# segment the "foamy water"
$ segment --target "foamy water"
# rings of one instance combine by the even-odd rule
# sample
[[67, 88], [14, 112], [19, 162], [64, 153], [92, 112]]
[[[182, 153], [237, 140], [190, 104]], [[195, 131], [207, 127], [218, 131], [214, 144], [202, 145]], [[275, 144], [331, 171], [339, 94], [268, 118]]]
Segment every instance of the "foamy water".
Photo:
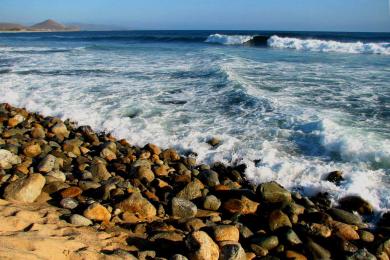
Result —
[[[385, 55], [333, 52], [320, 52], [305, 49], [298, 52], [282, 47], [262, 48], [237, 47], [236, 40], [225, 40], [218, 42], [226, 45], [205, 44], [206, 37], [197, 41], [184, 41], [182, 37], [174, 36], [181, 41], [124, 40], [126, 36], [119, 37], [94, 35], [94, 40], [89, 40], [85, 34], [71, 34], [72, 41], [65, 36], [31, 39], [27, 42], [12, 38], [0, 38], [0, 102], [6, 102], [48, 115], [54, 115], [75, 120], [82, 124], [90, 124], [94, 129], [110, 131], [120, 138], [127, 138], [132, 144], [143, 145], [151, 141], [163, 147], [174, 147], [183, 152], [193, 151], [199, 154], [198, 161], [209, 163], [217, 161], [232, 164], [245, 163], [248, 167], [245, 173], [251, 181], [258, 182], [276, 180], [289, 189], [301, 191], [308, 195], [313, 195], [320, 191], [329, 193], [336, 200], [348, 194], [358, 194], [371, 202], [378, 211], [389, 210], [390, 128], [390, 58]], [[344, 171], [345, 180], [339, 187], [324, 180], [327, 174], [335, 169]], [[216, 136], [224, 140], [219, 147], [212, 149], [205, 141], [212, 136]]]

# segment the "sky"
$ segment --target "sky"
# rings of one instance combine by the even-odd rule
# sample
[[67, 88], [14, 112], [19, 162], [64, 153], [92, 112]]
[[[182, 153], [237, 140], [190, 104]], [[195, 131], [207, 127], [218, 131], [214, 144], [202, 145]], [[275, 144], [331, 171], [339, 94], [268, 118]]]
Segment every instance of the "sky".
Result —
[[80, 23], [110, 25], [114, 25], [130, 29], [140, 29], [213, 30], [300, 30], [323, 31], [383, 31], [390, 32], [390, 0], [61, 0], [0, 0], [0, 22], [16, 22], [26, 24], [33, 24], [49, 18], [65, 23]]

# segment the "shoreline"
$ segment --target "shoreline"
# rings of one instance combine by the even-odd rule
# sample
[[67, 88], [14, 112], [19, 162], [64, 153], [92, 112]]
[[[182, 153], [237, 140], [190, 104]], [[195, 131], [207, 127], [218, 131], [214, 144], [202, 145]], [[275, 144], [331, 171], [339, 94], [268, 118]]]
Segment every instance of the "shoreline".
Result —
[[[388, 213], [384, 214], [376, 227], [371, 227], [363, 220], [371, 218], [374, 213], [371, 205], [360, 197], [349, 196], [339, 201], [341, 208], [335, 208], [324, 193], [311, 198], [290, 192], [274, 182], [264, 183], [257, 186], [246, 180], [244, 166], [234, 167], [216, 162], [212, 165], [198, 165], [195, 158], [182, 156], [173, 149], [162, 150], [152, 143], [142, 147], [133, 146], [125, 140], [118, 140], [109, 134], [94, 132], [89, 126], [80, 126], [68, 120], [64, 121], [54, 117], [47, 117], [5, 104], [0, 104], [1, 129], [0, 147], [0, 182], [1, 198], [32, 204], [37, 199], [66, 210], [62, 217], [73, 224], [93, 225], [97, 230], [118, 227], [131, 231], [129, 235], [129, 246], [137, 244], [137, 249], [128, 253], [140, 257], [148, 251], [151, 257], [172, 257], [174, 251], [190, 258], [225, 259], [239, 259], [268, 256], [299, 259], [318, 259], [354, 257], [375, 255], [379, 257], [388, 255], [390, 226]], [[328, 180], [336, 183], [343, 179], [341, 172], [333, 172], [328, 174]], [[233, 250], [239, 258], [228, 258]], [[134, 237], [143, 241], [139, 246], [135, 241]]]

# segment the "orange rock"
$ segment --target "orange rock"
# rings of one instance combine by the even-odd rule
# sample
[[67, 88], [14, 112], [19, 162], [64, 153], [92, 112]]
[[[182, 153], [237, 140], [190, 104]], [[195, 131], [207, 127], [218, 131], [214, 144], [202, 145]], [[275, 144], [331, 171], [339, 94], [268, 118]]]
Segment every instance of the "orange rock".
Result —
[[160, 155], [161, 151], [161, 150], [157, 145], [153, 144], [148, 144], [144, 147], [146, 148], [152, 152], [154, 153], [152, 154], [159, 155]]
[[70, 187], [62, 191], [61, 192], [61, 196], [64, 198], [71, 198], [79, 196], [82, 192], [82, 189], [76, 186], [72, 186], [74, 187]]
[[32, 158], [37, 156], [41, 154], [42, 151], [40, 145], [38, 144], [28, 144], [24, 149], [23, 151], [25, 155]]
[[229, 212], [233, 214], [238, 213], [245, 215], [248, 214], [252, 214], [256, 213], [257, 209], [260, 204], [249, 199], [244, 196], [239, 200], [237, 199], [231, 199], [224, 203], [223, 208]]
[[93, 220], [107, 222], [110, 220], [111, 216], [110, 212], [105, 207], [100, 204], [96, 202], [95, 202], [86, 209], [83, 214], [86, 218]]
[[168, 176], [170, 172], [170, 167], [166, 165], [162, 164], [164, 165], [159, 166], [154, 169], [154, 172], [156, 175], [161, 177]]
[[22, 115], [18, 114], [8, 120], [8, 127], [12, 128], [23, 122], [25, 119]]
[[221, 242], [222, 241], [231, 241], [238, 242], [239, 240], [239, 232], [238, 228], [232, 225], [219, 225], [214, 228], [214, 235], [215, 241]]
[[287, 250], [286, 253], [286, 259], [299, 260], [307, 260], [306, 256], [305, 256], [301, 254], [291, 250]]
[[164, 161], [176, 161], [180, 160], [180, 157], [176, 150], [172, 149], [168, 149], [164, 151], [163, 151], [161, 155], [161, 157], [162, 157]]

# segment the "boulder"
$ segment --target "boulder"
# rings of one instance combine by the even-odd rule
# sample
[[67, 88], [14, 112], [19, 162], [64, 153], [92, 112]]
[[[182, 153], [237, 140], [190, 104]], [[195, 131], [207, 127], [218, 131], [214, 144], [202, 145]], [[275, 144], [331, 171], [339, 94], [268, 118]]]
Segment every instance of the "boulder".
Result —
[[344, 210], [336, 208], [331, 208], [328, 212], [334, 219], [344, 223], [355, 225], [359, 225], [362, 224], [362, 220], [360, 216]]
[[0, 149], [0, 168], [5, 169], [11, 169], [13, 165], [20, 164], [21, 162], [21, 161], [20, 157], [14, 154], [9, 151], [4, 149]]
[[183, 218], [188, 218], [195, 217], [197, 213], [197, 208], [195, 204], [188, 200], [176, 197], [172, 199], [172, 214], [174, 217]]
[[221, 201], [215, 196], [214, 195], [210, 195], [206, 197], [203, 203], [203, 208], [207, 210], [212, 210], [217, 211], [221, 205]]
[[252, 214], [256, 213], [259, 203], [253, 201], [249, 199], [244, 196], [242, 196], [240, 200], [238, 199], [231, 199], [227, 201], [223, 204], [223, 208], [227, 211], [233, 214], [234, 214], [238, 213], [243, 215]]
[[111, 213], [103, 206], [99, 203], [96, 202], [92, 204], [85, 210], [84, 211], [83, 216], [91, 220], [107, 222], [109, 221], [111, 217]]
[[188, 200], [192, 200], [197, 198], [202, 197], [202, 191], [201, 191], [204, 187], [203, 183], [198, 180], [199, 179], [193, 179], [195, 180], [191, 182], [186, 185], [176, 196], [176, 197]]
[[41, 193], [42, 189], [45, 184], [45, 178], [40, 174], [32, 174], [24, 179], [19, 179], [9, 184], [5, 189], [4, 194], [4, 198], [8, 200], [21, 201], [19, 202], [31, 203], [35, 201]]
[[350, 210], [352, 211], [356, 211], [360, 214], [372, 214], [373, 212], [373, 207], [370, 203], [363, 199], [359, 196], [349, 196], [342, 198], [339, 202], [340, 206], [344, 209]]
[[367, 249], [363, 248], [361, 249], [359, 249], [356, 253], [351, 256], [347, 257], [346, 260], [375, 260], [377, 259], [374, 255], [367, 251]]
[[241, 245], [242, 244], [237, 243], [233, 243], [229, 242], [229, 243], [224, 245], [221, 247], [220, 256], [219, 260], [247, 260], [246, 254], [244, 250]]
[[157, 212], [155, 207], [148, 200], [142, 196], [142, 194], [138, 192], [134, 192], [126, 199], [117, 204], [116, 203], [116, 208], [120, 209], [124, 212], [126, 212], [134, 214], [140, 218], [146, 219], [150, 219], [155, 217]]
[[271, 231], [274, 231], [282, 227], [292, 227], [292, 225], [288, 216], [280, 210], [273, 210], [269, 216], [269, 227]]
[[214, 228], [214, 235], [215, 241], [219, 242], [226, 241], [231, 241], [238, 242], [239, 240], [239, 232], [238, 228], [232, 225], [219, 225], [215, 227]]
[[275, 182], [267, 182], [269, 183], [264, 183], [259, 186], [257, 190], [257, 193], [264, 202], [269, 203], [279, 203], [290, 202], [292, 198], [291, 193]]
[[33, 143], [26, 145], [23, 150], [23, 153], [27, 156], [32, 158], [36, 157], [41, 154], [42, 151], [40, 145], [35, 143], [36, 144]]
[[54, 125], [51, 129], [51, 131], [60, 141], [64, 140], [64, 138], [68, 138], [70, 133], [67, 128], [65, 124], [62, 122], [58, 122], [58, 123]]
[[42, 159], [37, 168], [39, 172], [46, 173], [50, 172], [54, 169], [56, 161], [56, 157], [50, 154], [43, 159]]
[[188, 248], [190, 252], [190, 259], [197, 260], [218, 260], [219, 258], [219, 248], [217, 244], [203, 231], [195, 231], [187, 237], [186, 243]]

